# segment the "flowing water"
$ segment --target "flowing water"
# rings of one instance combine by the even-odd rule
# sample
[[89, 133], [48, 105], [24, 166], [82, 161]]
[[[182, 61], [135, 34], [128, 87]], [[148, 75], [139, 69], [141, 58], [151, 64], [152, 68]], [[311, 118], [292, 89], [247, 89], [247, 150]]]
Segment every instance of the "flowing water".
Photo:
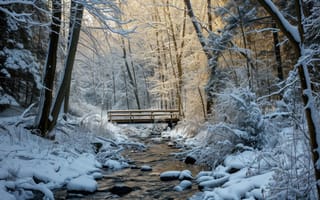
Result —
[[[168, 141], [156, 140], [152, 140], [152, 138], [146, 138], [144, 141], [148, 147], [145, 151], [141, 152], [141, 151], [126, 150], [123, 154], [125, 157], [132, 161], [134, 165], [139, 167], [145, 165], [151, 166], [153, 171], [144, 172], [139, 169], [128, 168], [118, 171], [111, 172], [105, 171], [104, 178], [98, 181], [99, 185], [98, 191], [91, 195], [83, 197], [70, 197], [67, 199], [119, 199], [127, 200], [142, 199], [147, 200], [151, 199], [178, 200], [187, 199], [197, 192], [199, 191], [194, 181], [192, 187], [193, 188], [178, 192], [172, 189], [181, 182], [179, 180], [169, 181], [161, 181], [159, 176], [161, 172], [175, 170], [181, 171], [187, 169], [192, 172], [193, 177], [195, 177], [199, 171], [206, 170], [206, 168], [202, 166], [192, 165], [188, 165], [183, 162], [176, 159], [172, 154], [180, 151], [179, 149], [168, 145]], [[126, 186], [132, 189], [131, 193], [121, 196], [115, 195], [108, 191], [114, 186]], [[156, 141], [158, 142], [151, 142]]]

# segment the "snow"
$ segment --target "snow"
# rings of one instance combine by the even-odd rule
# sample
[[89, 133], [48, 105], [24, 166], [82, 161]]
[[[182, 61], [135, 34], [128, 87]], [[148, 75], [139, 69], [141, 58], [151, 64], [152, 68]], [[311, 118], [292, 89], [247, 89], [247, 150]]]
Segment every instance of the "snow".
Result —
[[193, 179], [192, 174], [190, 170], [185, 170], [181, 171], [181, 172], [179, 176], [179, 180], [192, 180]]
[[[95, 141], [95, 137], [90, 133], [86, 132], [85, 129], [75, 126], [69, 126], [66, 122], [58, 124], [57, 129], [54, 130], [56, 137], [55, 141], [47, 140], [33, 134], [28, 130], [25, 129], [21, 126], [34, 121], [34, 118], [24, 118], [24, 113], [20, 116], [4, 117], [0, 115], [0, 131], [1, 135], [0, 142], [0, 191], [1, 199], [33, 199], [33, 190], [37, 190], [44, 194], [44, 199], [55, 199], [51, 190], [65, 187], [68, 190], [87, 192], [92, 192], [96, 191], [98, 186], [96, 180], [103, 177], [101, 172], [102, 164], [98, 162], [97, 157], [94, 153], [91, 143]], [[123, 161], [120, 162], [107, 157], [102, 159], [103, 163], [107, 163], [115, 169], [119, 169], [128, 164]], [[113, 151], [112, 146], [107, 142], [100, 140], [104, 145], [104, 151]], [[79, 119], [70, 118], [69, 123], [79, 123]], [[104, 139], [116, 145], [119, 143], [116, 140]], [[118, 151], [114, 151], [113, 157], [120, 156]]]
[[4, 94], [0, 96], [0, 105], [7, 104], [15, 106], [19, 106], [19, 105], [13, 97], [7, 94]]
[[271, 0], [264, 0], [265, 2], [268, 6], [277, 16], [286, 30], [290, 33], [297, 43], [301, 42], [301, 40], [299, 32], [297, 27], [290, 24], [290, 22], [286, 19], [275, 5]]
[[93, 180], [92, 177], [85, 175], [84, 175], [77, 178], [71, 180], [67, 185], [67, 189], [73, 191], [81, 191], [92, 192], [96, 191], [98, 186], [96, 181]]
[[179, 185], [175, 186], [174, 189], [175, 191], [179, 191], [179, 192], [184, 190], [189, 189], [192, 187], [192, 182], [187, 180], [182, 180], [184, 181], [181, 181]]
[[256, 153], [252, 151], [245, 151], [239, 154], [235, 154], [227, 156], [225, 160], [224, 161], [224, 165], [226, 166], [230, 166], [228, 167], [233, 168], [240, 169], [246, 167], [244, 166], [249, 166], [256, 158]]
[[107, 160], [104, 164], [103, 166], [109, 168], [109, 169], [118, 170], [123, 168], [127, 166], [122, 165], [120, 161], [119, 163], [119, 161], [110, 159], [111, 160]]

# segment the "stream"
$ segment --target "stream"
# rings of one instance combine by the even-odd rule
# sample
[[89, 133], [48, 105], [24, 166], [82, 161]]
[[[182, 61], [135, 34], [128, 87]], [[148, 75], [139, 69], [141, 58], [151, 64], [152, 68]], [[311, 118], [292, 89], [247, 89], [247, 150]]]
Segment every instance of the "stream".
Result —
[[[131, 167], [116, 171], [104, 171], [104, 177], [98, 181], [99, 186], [98, 191], [93, 194], [80, 197], [80, 196], [68, 196], [68, 199], [79, 199], [83, 200], [88, 199], [119, 199], [123, 200], [142, 199], [148, 200], [149, 199], [178, 200], [187, 199], [197, 192], [199, 191], [197, 186], [193, 180], [192, 188], [180, 192], [174, 191], [174, 187], [180, 183], [180, 180], [166, 181], [161, 181], [159, 176], [161, 172], [176, 170], [181, 171], [187, 169], [191, 171], [194, 178], [199, 172], [207, 169], [206, 167], [197, 165], [188, 165], [181, 161], [177, 160], [173, 154], [181, 151], [181, 149], [177, 148], [173, 145], [167, 145], [173, 142], [169, 140], [163, 140], [159, 134], [152, 135], [147, 138], [143, 138], [143, 142], [148, 148], [144, 151], [127, 150], [122, 153], [124, 157], [133, 162], [130, 166], [138, 166], [136, 167]], [[109, 189], [115, 186], [118, 186], [128, 188], [133, 191], [131, 191], [127, 194], [119, 196], [111, 193]], [[140, 167], [146, 165], [152, 167], [152, 171], [141, 171]]]

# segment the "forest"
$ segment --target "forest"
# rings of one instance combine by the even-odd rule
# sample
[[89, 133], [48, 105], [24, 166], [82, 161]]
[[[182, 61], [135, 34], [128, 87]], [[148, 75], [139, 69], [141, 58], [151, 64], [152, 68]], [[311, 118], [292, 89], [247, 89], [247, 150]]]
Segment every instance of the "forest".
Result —
[[[320, 0], [139, 0], [0, 0], [0, 198], [5, 200], [26, 199], [157, 199], [223, 200], [253, 199], [304, 199], [317, 200], [320, 196]], [[152, 117], [152, 123], [133, 123], [130, 113], [131, 123], [123, 124], [112, 122], [110, 113], [117, 112], [120, 117], [124, 117], [124, 112], [134, 112], [141, 117], [147, 112], [160, 112], [159, 116], [174, 109], [178, 123], [163, 123]]]

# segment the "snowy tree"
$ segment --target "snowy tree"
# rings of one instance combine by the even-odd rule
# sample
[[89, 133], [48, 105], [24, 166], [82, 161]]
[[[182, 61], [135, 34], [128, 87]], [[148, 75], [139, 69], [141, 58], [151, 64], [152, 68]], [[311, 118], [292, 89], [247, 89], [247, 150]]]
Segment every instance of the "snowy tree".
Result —
[[[49, 137], [49, 133], [54, 127], [57, 122], [63, 101], [68, 101], [72, 71], [78, 42], [80, 33], [80, 29], [83, 16], [83, 11], [85, 7], [88, 12], [100, 20], [103, 29], [117, 32], [117, 29], [115, 29], [106, 22], [113, 21], [117, 24], [121, 21], [110, 13], [120, 12], [118, 8], [113, 2], [92, 2], [88, 1], [74, 2], [71, 3], [69, 36], [68, 41], [68, 50], [65, 61], [64, 74], [61, 82], [58, 86], [58, 92], [53, 102], [53, 83], [55, 75], [57, 59], [57, 52], [60, 28], [61, 14], [61, 2], [58, 0], [52, 2], [53, 12], [52, 22], [51, 37], [48, 53], [44, 79], [43, 95], [41, 95], [41, 102], [39, 108], [39, 114], [36, 120], [35, 124], [37, 128], [42, 136]], [[65, 108], [67, 108], [67, 104], [65, 104]], [[104, 9], [107, 7], [111, 9]]]
[[[310, 137], [310, 141], [311, 153], [313, 158], [315, 173], [316, 180], [319, 181], [320, 177], [319, 155], [320, 155], [319, 149], [320, 141], [319, 113], [316, 107], [313, 94], [312, 84], [310, 80], [310, 65], [309, 61], [312, 54], [307, 48], [308, 47], [307, 43], [305, 39], [305, 27], [303, 23], [305, 21], [305, 17], [303, 11], [303, 2], [299, 0], [295, 1], [297, 21], [298, 22], [296, 26], [291, 24], [283, 15], [276, 6], [271, 0], [258, 0], [259, 2], [267, 11], [274, 19], [282, 31], [289, 39], [295, 51], [298, 62], [296, 66], [298, 71], [301, 85], [302, 92], [301, 92], [303, 101], [305, 108], [305, 113]], [[320, 195], [320, 187], [318, 183], [317, 184], [318, 195]], [[313, 9], [314, 12], [317, 9]]]
[[39, 90], [41, 86], [41, 76], [40, 69], [44, 59], [47, 40], [47, 31], [48, 15], [47, 7], [43, 2], [19, 1], [8, 1], [0, 1], [0, 23], [1, 31], [0, 35], [1, 39], [0, 46], [0, 75], [1, 79], [0, 84], [0, 90], [1, 96], [8, 94], [13, 97], [20, 106], [26, 107], [35, 102], [39, 94]]

